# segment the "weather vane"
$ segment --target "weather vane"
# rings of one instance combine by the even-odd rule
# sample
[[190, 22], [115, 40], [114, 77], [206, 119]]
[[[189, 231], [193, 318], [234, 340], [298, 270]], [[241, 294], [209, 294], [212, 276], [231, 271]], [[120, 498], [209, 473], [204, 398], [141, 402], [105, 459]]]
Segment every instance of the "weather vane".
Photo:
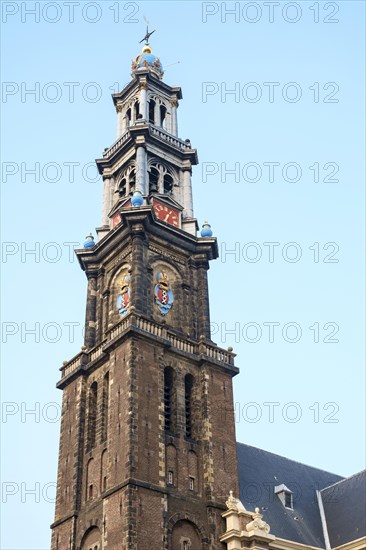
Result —
[[147, 46], [148, 45], [150, 36], [156, 31], [154, 30], [150, 32], [149, 33], [148, 24], [149, 26], [149, 22], [144, 16], [144, 19], [147, 25], [146, 31], [146, 35], [144, 37], [139, 43], [142, 43], [144, 40]]

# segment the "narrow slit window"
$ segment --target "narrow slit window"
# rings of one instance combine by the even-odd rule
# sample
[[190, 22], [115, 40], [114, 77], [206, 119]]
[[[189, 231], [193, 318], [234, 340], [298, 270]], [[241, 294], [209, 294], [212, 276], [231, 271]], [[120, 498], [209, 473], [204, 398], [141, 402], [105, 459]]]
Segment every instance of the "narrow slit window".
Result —
[[108, 431], [108, 427], [109, 405], [109, 373], [106, 373], [103, 380], [102, 408], [101, 412], [102, 426], [101, 442], [107, 441]]
[[193, 379], [192, 375], [188, 374], [185, 378], [185, 427], [186, 437], [192, 438], [193, 431], [192, 430], [192, 399]]
[[130, 173], [129, 176], [129, 194], [132, 195], [135, 189], [136, 177], [136, 172], [134, 168]]
[[169, 174], [165, 174], [164, 177], [164, 193], [167, 194], [171, 194], [173, 189], [173, 179], [171, 175]]
[[154, 100], [150, 100], [149, 105], [149, 122], [152, 124], [156, 123], [155, 122], [155, 102]]
[[167, 367], [164, 371], [164, 411], [165, 431], [172, 431], [173, 421], [172, 423], [173, 417], [173, 372], [171, 368]]
[[160, 107], [160, 111], [161, 127], [162, 127], [165, 129], [166, 124], [165, 126], [166, 113], [167, 111], [165, 106], [161, 105]]
[[128, 126], [132, 125], [131, 124], [131, 110], [130, 108], [126, 111], [127, 125]]
[[95, 381], [90, 387], [89, 391], [88, 412], [88, 451], [95, 447], [96, 439], [97, 417], [97, 384]]
[[150, 193], [157, 192], [158, 192], [159, 172], [155, 167], [151, 167], [149, 174], [149, 189]]

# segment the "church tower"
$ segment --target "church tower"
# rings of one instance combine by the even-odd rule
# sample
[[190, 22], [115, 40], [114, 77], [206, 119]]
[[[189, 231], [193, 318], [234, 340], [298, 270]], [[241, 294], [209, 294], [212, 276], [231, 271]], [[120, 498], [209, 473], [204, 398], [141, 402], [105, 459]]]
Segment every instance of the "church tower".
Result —
[[59, 386], [63, 394], [55, 521], [52, 526], [52, 550], [214, 550], [226, 548], [219, 540], [225, 529], [222, 515], [230, 489], [238, 495], [238, 479], [232, 385], [232, 377], [237, 374], [232, 349], [222, 350], [211, 340], [207, 273], [210, 261], [218, 257], [217, 243], [207, 223], [197, 237], [197, 223], [193, 213], [191, 174], [193, 166], [199, 161], [190, 141], [179, 139], [177, 112], [182, 93], [180, 88], [167, 85], [163, 80], [162, 63], [152, 52], [147, 35], [142, 52], [132, 63], [132, 80], [122, 91], [112, 96], [117, 115], [117, 139], [96, 162], [104, 183], [102, 225], [97, 230], [99, 241], [95, 244], [91, 235], [76, 253], [88, 280], [84, 346], [76, 356], [62, 365]]

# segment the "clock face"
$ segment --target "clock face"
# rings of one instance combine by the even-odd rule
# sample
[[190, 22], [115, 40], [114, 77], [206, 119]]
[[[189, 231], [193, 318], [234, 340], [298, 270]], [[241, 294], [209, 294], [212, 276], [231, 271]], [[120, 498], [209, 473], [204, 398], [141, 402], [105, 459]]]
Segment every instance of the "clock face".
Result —
[[155, 213], [158, 219], [165, 222], [170, 224], [176, 227], [179, 227], [179, 212], [173, 208], [162, 204], [158, 202], [154, 201], [153, 205]]

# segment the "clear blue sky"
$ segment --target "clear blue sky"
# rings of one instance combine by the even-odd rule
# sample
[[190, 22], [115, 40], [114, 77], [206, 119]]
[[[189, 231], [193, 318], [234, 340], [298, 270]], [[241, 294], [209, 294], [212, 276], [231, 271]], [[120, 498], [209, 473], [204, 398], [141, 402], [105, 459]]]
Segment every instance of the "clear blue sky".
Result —
[[[69, 7], [60, 1], [44, 11], [45, 2], [39, 2], [39, 22], [25, 10], [34, 7], [34, 2], [2, 2], [3, 142], [2, 222], [3, 258], [2, 333], [3, 343], [2, 382], [3, 417], [2, 428], [3, 529], [1, 547], [5, 550], [42, 550], [49, 547], [57, 464], [59, 423], [50, 421], [59, 413], [52, 403], [60, 403], [61, 393], [54, 388], [62, 361], [75, 355], [81, 347], [87, 281], [64, 243], [78, 243], [101, 222], [102, 185], [91, 168], [84, 168], [115, 140], [116, 115], [109, 95], [130, 81], [130, 60], [140, 52], [139, 42], [145, 31], [144, 14], [158, 31], [150, 42], [166, 68], [165, 82], [182, 86], [184, 98], [178, 111], [180, 138], [190, 138], [201, 160], [193, 175], [195, 213], [200, 223], [208, 219], [220, 244], [221, 258], [211, 264], [210, 293], [214, 340], [223, 347], [233, 345], [241, 372], [234, 380], [238, 440], [345, 476], [364, 468], [364, 197], [364, 3], [360, 1], [282, 3], [271, 7], [260, 2], [238, 4], [241, 12], [231, 15], [220, 9], [222, 3], [178, 2], [82, 2], [74, 7], [73, 23]], [[39, 97], [25, 93], [39, 85]], [[38, 177], [26, 172], [37, 164]], [[71, 164], [76, 162], [74, 178], [70, 178]], [[226, 2], [226, 9], [232, 9], [236, 3]], [[33, 327], [39, 337], [26, 333]], [[224, 172], [236, 167], [237, 175]], [[34, 487], [37, 495], [25, 494]]]

